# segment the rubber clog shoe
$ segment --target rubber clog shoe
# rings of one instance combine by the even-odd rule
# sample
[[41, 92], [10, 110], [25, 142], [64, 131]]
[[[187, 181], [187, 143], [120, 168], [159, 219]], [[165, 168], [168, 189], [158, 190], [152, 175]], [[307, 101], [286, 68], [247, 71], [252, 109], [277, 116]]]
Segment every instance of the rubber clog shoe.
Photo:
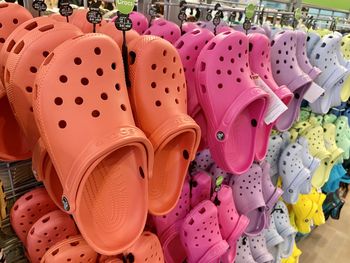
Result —
[[339, 41], [337, 42], [336, 51], [339, 63], [343, 66], [348, 69], [350, 69], [350, 61], [345, 58], [342, 53], [341, 50], [342, 36], [343, 38], [342, 34], [336, 31], [333, 34], [339, 37]]
[[183, 186], [180, 198], [175, 208], [169, 213], [165, 215], [161, 216], [153, 216], [153, 220], [157, 231], [157, 234], [161, 242], [165, 260], [170, 263], [182, 262], [186, 257], [186, 253], [180, 239], [180, 233], [181, 227], [185, 217], [189, 213], [190, 209], [190, 183], [187, 179]]
[[237, 263], [257, 263], [254, 259], [252, 253], [249, 242], [248, 238], [249, 237], [243, 236], [239, 238], [237, 242], [237, 249], [236, 258], [234, 262]]
[[181, 232], [180, 233], [182, 242], [186, 251], [187, 257], [187, 261], [190, 263], [212, 263], [216, 262], [226, 253], [229, 248], [229, 244], [224, 240], [222, 238], [219, 227], [218, 218], [218, 212], [216, 206], [210, 201], [206, 200], [197, 205], [186, 217], [183, 223]]
[[188, 97], [187, 105], [188, 113], [197, 123], [201, 129], [201, 144], [199, 150], [207, 147], [207, 130], [206, 132], [207, 121], [203, 111], [199, 103], [197, 95], [196, 82], [196, 65], [197, 59], [201, 51], [204, 47], [214, 36], [212, 32], [207, 29], [199, 29], [197, 28], [183, 35], [178, 39], [174, 45], [177, 49], [184, 67], [185, 74], [187, 86], [187, 99]]
[[342, 164], [336, 164], [331, 171], [329, 179], [326, 184], [322, 187], [322, 191], [326, 193], [335, 192], [339, 187], [339, 185], [343, 176], [347, 175], [345, 174], [347, 173]]
[[[260, 34], [248, 34], [249, 42], [249, 64], [252, 71], [259, 76], [276, 95], [282, 100], [285, 105], [288, 105], [291, 101], [293, 97], [293, 93], [285, 86], [278, 86], [273, 78], [271, 70], [270, 55], [270, 42], [268, 38], [264, 35]], [[256, 160], [260, 161], [264, 159], [268, 150], [268, 140], [266, 140], [270, 134], [274, 123], [267, 125], [263, 122], [261, 122], [257, 132], [256, 147]]]
[[279, 162], [279, 171], [282, 178], [282, 182], [283, 186], [282, 188], [284, 192], [282, 196], [285, 201], [292, 204], [297, 202], [299, 194], [304, 183], [311, 178], [310, 170], [306, 169], [302, 161], [301, 153], [303, 148], [300, 144], [296, 143], [290, 143], [282, 153]]
[[166, 40], [173, 44], [179, 39], [181, 35], [181, 31], [178, 25], [170, 21], [168, 21], [164, 19], [158, 19], [153, 21], [152, 25], [144, 32], [144, 35], [150, 35], [157, 36]]
[[345, 59], [350, 59], [350, 35], [348, 35], [350, 34], [346, 35], [342, 38], [341, 47], [342, 54], [343, 54]]
[[[3, 76], [1, 76], [0, 87], [0, 109], [1, 107], [0, 124], [1, 129], [0, 132], [0, 160], [5, 161], [15, 161], [29, 159], [31, 155], [30, 148], [13, 114], [6, 95], [6, 88], [3, 81]], [[0, 21], [1, 25], [0, 32], [0, 51], [10, 34], [21, 24], [33, 18], [29, 11], [20, 5], [13, 3], [0, 3]]]
[[[115, 23], [106, 23], [97, 28], [97, 33], [101, 33], [106, 35], [110, 37], [116, 42], [120, 49], [122, 49], [123, 41], [123, 35], [122, 31], [118, 30], [117, 29], [114, 24]], [[129, 45], [131, 41], [138, 38], [140, 36], [138, 32], [136, 31], [132, 29], [132, 30], [127, 31], [125, 35], [126, 37], [126, 45]]]
[[288, 132], [284, 132], [284, 133], [271, 136], [270, 135], [268, 153], [266, 156], [266, 160], [270, 165], [270, 172], [272, 177], [274, 177], [279, 174], [278, 169], [279, 158], [280, 158], [282, 152], [287, 146], [290, 142], [290, 135]]
[[265, 162], [264, 161], [261, 165], [262, 171], [262, 190], [264, 199], [266, 206], [267, 212], [268, 212], [272, 211], [273, 207], [274, 207], [278, 200], [282, 195], [283, 194], [283, 190], [278, 187], [275, 187], [272, 182], [271, 179], [270, 171], [270, 167], [269, 163]]
[[[266, 110], [268, 95], [264, 91], [257, 87], [251, 78], [251, 73], [249, 68], [248, 49], [248, 38], [242, 33], [236, 31], [232, 32], [227, 31], [218, 35], [210, 41], [202, 50], [197, 61], [197, 93], [200, 104], [207, 119], [207, 139], [212, 156], [218, 166], [228, 172], [239, 174], [246, 172], [252, 163], [255, 157], [255, 151], [257, 128], [259, 123], [262, 122]], [[213, 71], [215, 74], [213, 78]]]
[[28, 234], [26, 242], [26, 248], [30, 261], [34, 263], [39, 263], [47, 250], [53, 245], [65, 239], [68, 239], [69, 237], [78, 235], [78, 230], [75, 225], [74, 220], [67, 214], [59, 210], [55, 210], [50, 212], [39, 219], [33, 224]]
[[307, 53], [306, 47], [307, 39], [307, 35], [305, 32], [301, 31], [296, 31], [297, 41], [297, 47], [296, 56], [299, 66], [305, 73], [309, 75], [309, 77], [314, 81], [316, 77], [321, 74], [321, 70], [319, 68], [312, 66], [307, 56], [306, 51]]
[[186, 22], [182, 24], [182, 35], [183, 35], [189, 32], [194, 30], [195, 29], [201, 29], [201, 27], [199, 27], [196, 23], [192, 22]]
[[271, 60], [273, 77], [278, 85], [286, 85], [290, 91], [294, 93], [294, 98], [288, 105], [288, 110], [281, 115], [277, 120], [275, 126], [278, 130], [283, 131], [288, 130], [299, 116], [300, 108], [304, 95], [309, 88], [312, 82], [309, 76], [304, 73], [300, 68], [296, 59], [297, 37], [295, 31], [282, 31], [277, 33], [271, 43]]
[[213, 199], [217, 198], [219, 200], [219, 204], [217, 205], [220, 230], [223, 239], [227, 241], [230, 247], [226, 254], [222, 256], [220, 260], [226, 263], [233, 262], [235, 259], [237, 247], [237, 239], [242, 236], [245, 230], [249, 223], [249, 219], [244, 215], [239, 215], [236, 208], [233, 198], [232, 189], [226, 185], [222, 185], [221, 189], [215, 194], [214, 193]]
[[248, 237], [251, 250], [251, 253], [254, 259], [257, 263], [272, 263], [274, 260], [273, 256], [269, 252], [266, 246], [266, 240], [264, 236], [264, 235], [261, 234], [255, 237]]
[[263, 194], [262, 183], [262, 178], [263, 174], [260, 166], [254, 163], [249, 170], [245, 173], [241, 175], [232, 175], [230, 182], [233, 192], [234, 201], [238, 210], [239, 214], [243, 214], [249, 218], [250, 222], [245, 231], [245, 234], [250, 236], [259, 234], [265, 228], [266, 224], [266, 206]]
[[281, 248], [281, 255], [284, 259], [285, 258], [289, 257], [292, 253], [295, 242], [295, 238], [297, 231], [291, 226], [289, 217], [289, 213], [287, 208], [285, 204], [281, 201], [279, 201], [276, 205], [273, 211], [273, 216], [277, 231], [282, 238], [284, 239], [283, 243], [280, 244]]
[[337, 146], [342, 149], [343, 149], [344, 152], [343, 157], [345, 160], [350, 158], [350, 138], [349, 133], [350, 131], [348, 119], [346, 116], [341, 116], [336, 119], [335, 123], [336, 127], [336, 138], [335, 136]]
[[47, 192], [44, 188], [39, 188], [30, 191], [19, 198], [14, 204], [11, 210], [10, 215], [10, 221], [13, 228], [17, 236], [22, 242], [24, 244], [26, 243], [26, 239], [30, 229], [35, 222], [40, 218], [48, 213], [52, 211], [57, 210], [57, 207], [50, 198]]
[[316, 212], [318, 208], [318, 205], [311, 200], [305, 195], [300, 195], [298, 202], [295, 204], [293, 204], [293, 208], [295, 215], [295, 222], [299, 232], [303, 234], [305, 234], [310, 233], [311, 229], [311, 221]]
[[78, 236], [74, 236], [59, 242], [54, 245], [45, 253], [40, 262], [43, 263], [49, 263], [74, 262], [82, 262], [80, 263], [97, 262], [98, 255], [86, 242], [80, 235]]
[[308, 31], [307, 36], [307, 45], [306, 43], [307, 55], [309, 59], [313, 50], [316, 45], [321, 39], [321, 38], [317, 33], [312, 31]]
[[146, 16], [143, 14], [142, 13], [133, 11], [129, 14], [129, 18], [131, 19], [133, 25], [133, 29], [139, 33], [141, 36], [146, 31], [149, 26], [148, 20]]
[[315, 80], [316, 83], [325, 89], [325, 93], [315, 102], [310, 105], [314, 112], [324, 114], [328, 112], [331, 106], [332, 102], [332, 97], [336, 97], [341, 98], [342, 93], [347, 93], [349, 98], [350, 90], [345, 92], [342, 91], [335, 94], [335, 90], [334, 86], [341, 80], [345, 81], [349, 77], [350, 71], [349, 71], [339, 63], [337, 53], [337, 47], [341, 40], [339, 36], [332, 34], [330, 34], [323, 37], [315, 46], [310, 56], [310, 62], [315, 66], [322, 70], [322, 72]]
[[279, 261], [281, 257], [281, 246], [280, 246], [284, 241], [284, 239], [278, 234], [275, 223], [274, 218], [274, 217], [271, 213], [270, 218], [270, 223], [269, 227], [265, 229], [263, 233], [266, 241], [266, 246], [268, 250], [272, 255], [274, 259], [274, 262], [279, 262]]
[[[187, 97], [186, 82], [180, 57], [176, 49], [169, 42], [155, 36], [142, 36], [129, 45], [131, 86], [129, 93], [132, 110], [137, 125], [151, 141], [154, 149], [154, 158], [153, 175], [149, 182], [149, 212], [154, 215], [161, 215], [165, 214], [173, 209], [180, 195], [182, 186], [190, 163], [194, 158], [200, 142], [200, 128], [191, 117], [187, 115]], [[163, 68], [167, 69], [165, 74]]]
[[[66, 41], [54, 50], [46, 59], [39, 70], [34, 87], [34, 114], [43, 142], [56, 169], [58, 177], [63, 189], [62, 202], [66, 211], [72, 214], [84, 238], [95, 251], [109, 255], [116, 254], [123, 251], [136, 241], [141, 234], [146, 221], [148, 209], [148, 184], [147, 179], [151, 176], [153, 164], [153, 148], [146, 136], [135, 125], [125, 83], [122, 58], [119, 48], [110, 37], [99, 34], [89, 34]], [[93, 64], [97, 67], [87, 67], [83, 61]], [[85, 130], [83, 137], [80, 133], [81, 129]], [[103, 74], [97, 74], [103, 70]], [[51, 89], [45, 89], [49, 85]], [[70, 144], [66, 143], [69, 138]]]
[[201, 171], [192, 175], [191, 178], [190, 185], [191, 183], [191, 207], [195, 207], [200, 202], [205, 200], [209, 200], [211, 195], [212, 181], [212, 180], [211, 176], [207, 173], [203, 171]]
[[313, 223], [317, 226], [321, 225], [325, 223], [325, 218], [323, 212], [322, 205], [326, 198], [326, 195], [317, 191], [314, 187], [311, 192], [306, 196], [319, 206], [315, 213], [312, 219], [313, 219]]

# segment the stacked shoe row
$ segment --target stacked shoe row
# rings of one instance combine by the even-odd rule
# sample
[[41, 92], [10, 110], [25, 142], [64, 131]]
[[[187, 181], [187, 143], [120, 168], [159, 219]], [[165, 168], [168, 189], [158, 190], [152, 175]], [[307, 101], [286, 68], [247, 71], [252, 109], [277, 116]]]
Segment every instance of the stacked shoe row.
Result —
[[[16, 154], [6, 154], [11, 159], [33, 157], [33, 166], [38, 180], [43, 182], [53, 202], [63, 211], [72, 215], [84, 239], [94, 250], [102, 254], [115, 255], [124, 252], [140, 238], [146, 222], [147, 214], [161, 215], [170, 211], [177, 203], [190, 161], [194, 158], [200, 139], [200, 128], [186, 113], [186, 85], [181, 60], [175, 48], [168, 42], [159, 38], [146, 36], [129, 43], [130, 58], [129, 65], [130, 89], [127, 90], [122, 56], [118, 44], [122, 33], [105, 22], [98, 26], [99, 31], [106, 29], [105, 34], [85, 34], [86, 24], [80, 23], [79, 17], [86, 16], [86, 10], [77, 12], [69, 24], [47, 17], [31, 18], [25, 9], [15, 4], [6, 3], [1, 6], [1, 31], [3, 39], [1, 55], [3, 91], [2, 101], [9, 111], [2, 111], [5, 123], [16, 124], [17, 133], [8, 126], [1, 127], [13, 135], [2, 138], [18, 145], [2, 144], [4, 157], [9, 149]], [[159, 76], [158, 71], [164, 68], [169, 71]], [[143, 89], [146, 82], [149, 89]], [[73, 24], [78, 23], [80, 28]]]

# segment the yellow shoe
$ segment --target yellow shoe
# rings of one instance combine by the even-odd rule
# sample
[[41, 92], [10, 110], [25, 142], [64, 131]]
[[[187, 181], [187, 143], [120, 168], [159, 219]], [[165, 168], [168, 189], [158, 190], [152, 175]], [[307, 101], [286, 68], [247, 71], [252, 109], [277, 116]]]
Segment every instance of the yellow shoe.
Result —
[[322, 205], [326, 198], [326, 195], [317, 191], [314, 187], [309, 194], [305, 196], [314, 202], [318, 207], [318, 208], [312, 219], [313, 219], [314, 224], [317, 226], [321, 225], [325, 223], [325, 217], [323, 211]]
[[315, 214], [318, 209], [318, 205], [311, 200], [305, 195], [300, 195], [300, 196], [297, 203], [293, 205], [293, 209], [295, 214], [295, 221], [297, 228], [300, 233], [305, 234], [310, 233], [311, 229], [311, 221]]

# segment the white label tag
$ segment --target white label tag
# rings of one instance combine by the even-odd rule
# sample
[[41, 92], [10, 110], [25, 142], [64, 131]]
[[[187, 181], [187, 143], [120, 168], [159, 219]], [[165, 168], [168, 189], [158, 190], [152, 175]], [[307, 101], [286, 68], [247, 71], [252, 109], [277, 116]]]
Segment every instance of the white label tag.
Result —
[[272, 123], [288, 109], [288, 108], [279, 98], [268, 86], [259, 76], [255, 75], [254, 74], [253, 78], [255, 81], [256, 85], [269, 94], [269, 98], [268, 105], [264, 121], [268, 125]]
[[312, 103], [316, 101], [324, 92], [325, 90], [318, 85], [314, 82], [313, 82], [309, 89], [306, 92], [303, 98], [304, 99], [310, 103]]

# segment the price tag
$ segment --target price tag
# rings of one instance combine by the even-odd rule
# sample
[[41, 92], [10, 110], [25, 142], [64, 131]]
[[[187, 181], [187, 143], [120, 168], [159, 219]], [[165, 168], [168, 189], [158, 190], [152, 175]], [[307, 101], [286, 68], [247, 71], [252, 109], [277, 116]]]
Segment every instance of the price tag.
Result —
[[212, 13], [211, 9], [210, 12], [209, 10], [206, 16], [206, 20], [208, 21], [211, 21], [213, 18]]
[[70, 5], [69, 2], [63, 2], [65, 3], [61, 3], [59, 11], [59, 13], [63, 16], [67, 18], [67, 23], [68, 21], [68, 17], [72, 15], [73, 13], [73, 9]]
[[246, 7], [245, 12], [245, 16], [246, 18], [251, 20], [254, 16], [255, 10], [255, 5], [251, 4], [250, 4]]
[[102, 14], [100, 13], [100, 9], [96, 7], [90, 7], [90, 9], [87, 13], [86, 17], [88, 21], [92, 24], [97, 25], [95, 24], [100, 24], [102, 21]]
[[128, 17], [130, 16], [126, 15], [121, 14], [116, 18], [115, 23], [116, 28], [121, 31], [128, 31], [132, 29], [132, 20]]
[[254, 75], [253, 78], [257, 86], [259, 87], [267, 93], [269, 94], [269, 97], [267, 110], [264, 121], [268, 125], [275, 121], [280, 116], [285, 112], [288, 108], [279, 98], [258, 75]]
[[32, 4], [33, 9], [34, 9], [39, 12], [39, 17], [41, 13], [42, 12], [43, 12], [47, 10], [47, 6], [45, 2], [43, 1], [45, 0], [34, 0]]
[[314, 82], [313, 82], [309, 89], [306, 92], [304, 96], [304, 99], [311, 103], [315, 102], [320, 96], [324, 94], [325, 90]]
[[187, 20], [187, 16], [185, 10], [181, 9], [178, 15], [178, 19], [182, 22]]

